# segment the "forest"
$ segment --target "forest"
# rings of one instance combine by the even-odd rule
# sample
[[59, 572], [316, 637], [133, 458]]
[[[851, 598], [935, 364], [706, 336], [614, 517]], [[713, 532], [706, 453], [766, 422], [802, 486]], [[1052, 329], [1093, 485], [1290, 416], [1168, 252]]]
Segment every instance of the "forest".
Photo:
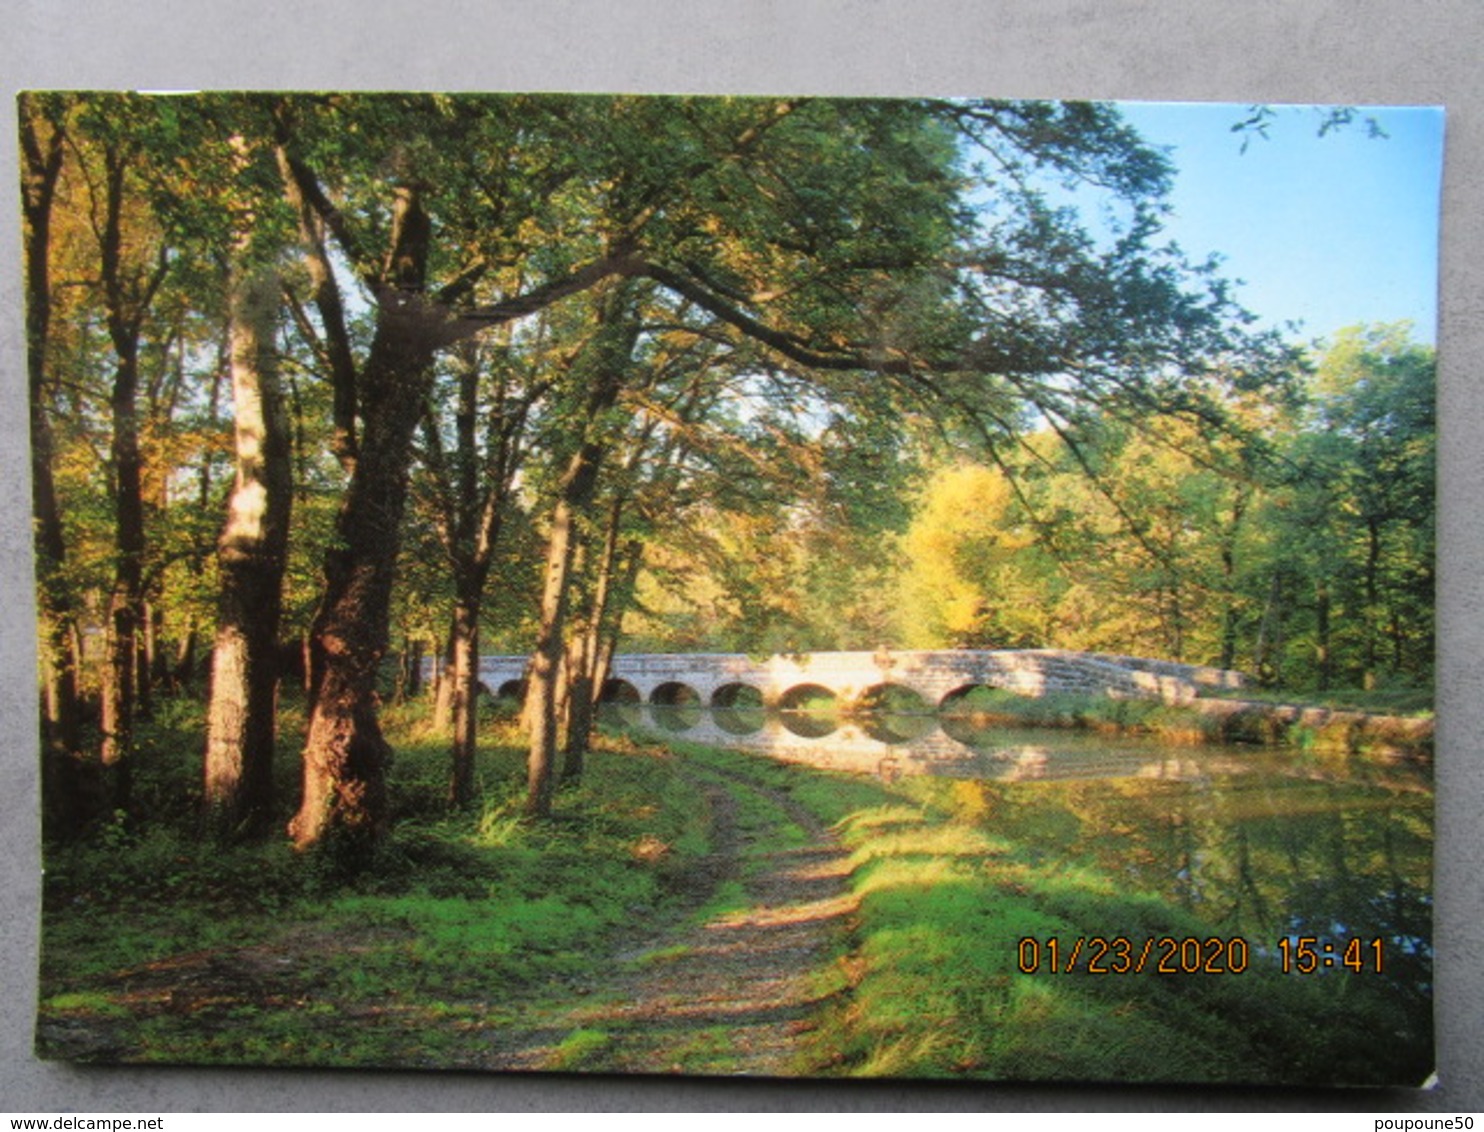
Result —
[[[349, 876], [381, 861], [397, 822], [471, 813], [479, 829], [540, 829], [579, 803], [608, 666], [617, 651], [797, 652], [828, 649], [1054, 647], [1158, 657], [1243, 669], [1276, 693], [1427, 706], [1433, 672], [1434, 357], [1405, 324], [1353, 327], [1314, 347], [1256, 328], [1214, 258], [1193, 259], [1161, 236], [1173, 165], [1105, 104], [1004, 101], [341, 93], [25, 93], [19, 102], [45, 837], [51, 845], [146, 845], [151, 822], [224, 846], [274, 844]], [[481, 651], [530, 655], [527, 700], [501, 741], [518, 749], [519, 779], [492, 809], [488, 714], [477, 676]], [[53, 854], [64, 890], [79, 879]]]
[[1215, 268], [1159, 242], [1161, 199], [1173, 169], [1103, 105], [1047, 103], [472, 96], [32, 95], [22, 98], [28, 350], [44, 728], [54, 829], [76, 824], [88, 767], [103, 771], [112, 808], [127, 808], [134, 722], [164, 696], [210, 696], [204, 799], [228, 828], [255, 828], [269, 811], [276, 686], [294, 679], [311, 698], [295, 844], [307, 847], [333, 832], [376, 837], [384, 819], [386, 747], [376, 721], [387, 665], [400, 659], [399, 695], [418, 682], [422, 656], [445, 658], [439, 712], [452, 737], [449, 801], [470, 802], [478, 650], [493, 647], [533, 656], [529, 810], [546, 814], [559, 756], [579, 765], [592, 703], [613, 649], [765, 651], [873, 647], [1073, 647], [1212, 662], [1298, 689], [1429, 683], [1432, 651], [1432, 354], [1397, 326], [1346, 330], [1318, 356], [1252, 330]]

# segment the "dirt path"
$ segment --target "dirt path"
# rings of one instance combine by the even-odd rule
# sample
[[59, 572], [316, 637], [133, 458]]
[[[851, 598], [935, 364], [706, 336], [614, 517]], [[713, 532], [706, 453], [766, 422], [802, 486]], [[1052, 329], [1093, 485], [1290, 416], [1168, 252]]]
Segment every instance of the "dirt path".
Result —
[[[660, 927], [636, 923], [618, 935], [603, 973], [586, 980], [515, 989], [481, 1001], [456, 1001], [447, 1018], [429, 1016], [427, 1004], [393, 998], [333, 1004], [333, 1026], [316, 1028], [302, 1010], [323, 1000], [313, 981], [314, 959], [328, 951], [352, 952], [392, 929], [367, 927], [365, 938], [316, 926], [287, 928], [262, 943], [185, 952], [105, 976], [87, 991], [98, 1003], [53, 1011], [37, 1029], [48, 1056], [90, 1061], [147, 1060], [158, 1055], [140, 1035], [140, 1024], [184, 1026], [192, 1049], [207, 1050], [215, 1034], [233, 1034], [238, 1016], [283, 1020], [263, 1052], [271, 1061], [283, 1040], [307, 1045], [306, 1064], [341, 1058], [360, 1065], [354, 1044], [360, 1027], [383, 1034], [377, 1053], [404, 1040], [413, 1063], [433, 1068], [777, 1075], [801, 1072], [800, 1038], [809, 1030], [825, 990], [821, 978], [853, 906], [846, 890], [847, 855], [815, 818], [782, 792], [715, 770], [694, 770], [710, 810], [713, 849], [680, 879], [692, 919]], [[728, 909], [706, 917], [705, 907]], [[399, 1053], [392, 1064], [409, 1064]]]
[[[496, 1038], [487, 1068], [520, 1070], [571, 1069], [664, 1073], [776, 1075], [800, 1072], [800, 1039], [809, 1029], [823, 993], [818, 973], [853, 906], [845, 886], [848, 856], [822, 825], [787, 796], [742, 779], [704, 785], [713, 816], [714, 851], [699, 873], [712, 892], [729, 881], [739, 883], [746, 897], [732, 910], [657, 936], [615, 957], [610, 977], [590, 988], [579, 1003], [527, 1015], [528, 1027], [504, 1031]], [[779, 838], [776, 825], [755, 832], [743, 827], [735, 790], [751, 791], [805, 832], [806, 843], [794, 848], [769, 848]]]

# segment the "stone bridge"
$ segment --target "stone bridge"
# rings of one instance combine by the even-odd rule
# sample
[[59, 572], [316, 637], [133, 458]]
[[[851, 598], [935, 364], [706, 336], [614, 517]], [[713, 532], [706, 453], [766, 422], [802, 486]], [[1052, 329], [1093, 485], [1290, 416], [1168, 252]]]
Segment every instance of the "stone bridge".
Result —
[[[789, 708], [815, 697], [830, 696], [843, 707], [868, 702], [889, 688], [910, 690], [930, 709], [979, 685], [1034, 697], [1057, 692], [1187, 703], [1204, 688], [1242, 688], [1246, 678], [1238, 672], [1160, 660], [1059, 650], [965, 650], [901, 651], [884, 649], [873, 652], [821, 652], [754, 657], [746, 654], [619, 654], [614, 660], [604, 699], [665, 704], [697, 702], [713, 707], [760, 701], [764, 706]], [[495, 694], [519, 694], [528, 662], [526, 656], [485, 656], [480, 663], [481, 683]]]

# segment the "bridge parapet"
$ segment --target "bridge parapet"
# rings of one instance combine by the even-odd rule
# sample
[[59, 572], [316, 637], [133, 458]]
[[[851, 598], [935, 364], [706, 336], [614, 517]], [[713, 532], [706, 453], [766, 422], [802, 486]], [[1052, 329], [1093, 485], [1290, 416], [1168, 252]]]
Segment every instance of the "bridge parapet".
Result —
[[[954, 693], [982, 684], [1032, 697], [1055, 693], [1154, 699], [1173, 704], [1192, 701], [1203, 687], [1241, 688], [1247, 679], [1240, 673], [1170, 661], [1059, 650], [882, 650], [871, 652], [820, 652], [759, 657], [737, 653], [621, 654], [614, 659], [611, 677], [647, 703], [668, 696], [677, 688], [686, 688], [705, 704], [712, 704], [719, 691], [736, 685], [754, 689], [766, 704], [776, 704], [801, 689], [815, 687], [848, 704], [885, 685], [909, 689], [934, 708]], [[522, 679], [528, 662], [524, 656], [488, 656], [481, 658], [481, 682], [496, 692]]]

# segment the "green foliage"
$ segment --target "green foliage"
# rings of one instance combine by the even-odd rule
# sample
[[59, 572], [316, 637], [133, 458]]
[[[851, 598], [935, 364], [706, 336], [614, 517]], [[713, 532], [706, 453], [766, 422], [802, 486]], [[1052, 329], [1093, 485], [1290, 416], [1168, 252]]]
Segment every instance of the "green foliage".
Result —
[[[817, 1057], [840, 1071], [867, 1076], [888, 1074], [1016, 1080], [1225, 1081], [1348, 1083], [1393, 1079], [1397, 1052], [1389, 1038], [1363, 1041], [1360, 1034], [1408, 1033], [1407, 1071], [1421, 1077], [1429, 1067], [1426, 1035], [1405, 1019], [1399, 998], [1368, 974], [1341, 972], [1314, 982], [1280, 974], [1271, 956], [1257, 951], [1243, 975], [1104, 975], [1047, 973], [1046, 940], [1063, 940], [1062, 963], [1073, 940], [1122, 935], [1132, 939], [1210, 937], [1211, 924], [1099, 866], [1091, 855], [1079, 857], [1071, 837], [1060, 852], [1043, 858], [1049, 828], [1040, 819], [1067, 800], [1046, 798], [1012, 825], [999, 792], [987, 799], [976, 784], [920, 779], [909, 785], [914, 800], [854, 812], [841, 829], [855, 852], [852, 884], [861, 901], [854, 947], [841, 965], [849, 990], [810, 1041]], [[1040, 971], [1031, 975], [1020, 970], [1019, 940], [1039, 940]], [[1355, 1039], [1340, 1044], [1324, 1025], [1339, 1025]], [[1339, 1023], [1339, 1014], [1354, 1010], [1361, 1025]]]
[[[676, 885], [708, 846], [705, 808], [670, 760], [623, 743], [607, 744], [592, 756], [585, 784], [566, 796], [567, 819], [535, 825], [503, 820], [520, 799], [520, 751], [487, 746], [480, 757], [485, 800], [479, 813], [450, 815], [436, 804], [445, 785], [443, 745], [420, 735], [417, 711], [407, 710], [389, 720], [398, 751], [397, 831], [353, 878], [276, 842], [223, 848], [198, 836], [190, 810], [155, 811], [99, 828], [89, 839], [47, 848], [42, 978], [42, 1033], [52, 1020], [106, 1027], [128, 1060], [302, 1064], [450, 1064], [477, 1051], [480, 1034], [459, 1022], [554, 981], [588, 976], [606, 955], [607, 939], [639, 918], [662, 922], [684, 906]], [[199, 715], [178, 710], [142, 770], [167, 761], [187, 768], [199, 747]], [[189, 1009], [159, 1012], [122, 989], [131, 982], [197, 995]], [[384, 1009], [388, 1002], [416, 1003], [404, 1014]]]
[[[806, 840], [785, 796], [834, 826], [853, 853], [850, 883], [860, 903], [841, 953], [815, 976], [827, 1006], [806, 1039], [807, 1072], [1037, 1080], [1369, 1082], [1424, 1072], [1429, 1050], [1402, 988], [1425, 987], [1426, 971], [1282, 977], [1261, 943], [1289, 926], [1262, 922], [1264, 905], [1296, 910], [1317, 905], [1263, 890], [1218, 930], [1251, 941], [1250, 967], [1243, 975], [1117, 976], [1026, 974], [1017, 969], [1020, 938], [1207, 937], [1215, 931], [1201, 902], [1179, 900], [1179, 879], [1143, 848], [1175, 835], [1203, 857], [1209, 897], [1240, 890], [1243, 854], [1289, 861], [1294, 877], [1308, 877], [1307, 854], [1390, 861], [1410, 877], [1418, 858], [1400, 843], [1429, 836], [1426, 818], [1382, 835], [1337, 819], [1333, 786], [1318, 779], [1284, 797], [1308, 817], [1300, 843], [1290, 842], [1295, 826], [1267, 824], [1262, 792], [1218, 789], [1178, 801], [1160, 783], [1107, 781], [1019, 786], [912, 776], [890, 784], [686, 745], [670, 756], [607, 740], [557, 822], [510, 822], [520, 790], [518, 751], [488, 745], [480, 759], [485, 801], [479, 813], [437, 817], [425, 794], [439, 789], [437, 744], [423, 741], [413, 709], [391, 713], [405, 817], [372, 868], [351, 882], [316, 872], [279, 845], [216, 850], [157, 817], [145, 830], [120, 819], [86, 842], [49, 850], [41, 1014], [42, 1051], [79, 1056], [68, 1035], [94, 1035], [80, 1056], [147, 1062], [473, 1067], [502, 1025], [518, 1024], [523, 1002], [578, 993], [596, 978], [618, 932], [635, 922], [679, 922], [695, 891], [689, 875], [709, 849], [700, 781], [733, 794], [741, 830], [767, 852]], [[600, 1068], [621, 1034], [579, 1027], [557, 1045], [548, 1068]], [[1318, 893], [1320, 915], [1392, 937], [1414, 930], [1388, 900], [1380, 928]], [[677, 1064], [718, 1064], [720, 1034], [683, 1032], [670, 1047]], [[745, 878], [719, 885], [689, 923], [745, 905]], [[1244, 818], [1235, 844], [1209, 820], [1208, 807], [1228, 807]], [[1403, 783], [1390, 803], [1371, 792], [1371, 804], [1421, 806]], [[1284, 884], [1284, 869], [1261, 868], [1259, 885]], [[657, 965], [683, 957], [663, 948], [648, 959]]]

